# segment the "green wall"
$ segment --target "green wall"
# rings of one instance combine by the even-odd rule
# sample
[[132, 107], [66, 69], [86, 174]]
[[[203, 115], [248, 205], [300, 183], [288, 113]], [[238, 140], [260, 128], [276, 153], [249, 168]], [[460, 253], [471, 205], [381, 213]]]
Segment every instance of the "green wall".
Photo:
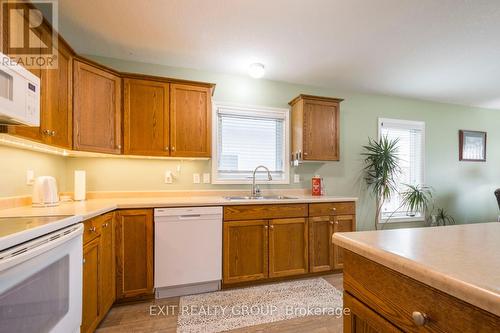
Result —
[[[495, 221], [499, 212], [493, 194], [494, 189], [500, 186], [500, 111], [385, 96], [350, 93], [331, 88], [322, 88], [265, 80], [255, 80], [247, 77], [221, 74], [90, 56], [96, 61], [123, 71], [217, 83], [214, 97], [215, 101], [276, 107], [288, 107], [287, 103], [299, 93], [303, 93], [345, 98], [341, 105], [341, 162], [307, 163], [292, 169], [290, 174], [299, 173], [303, 182], [280, 187], [300, 187], [309, 188], [311, 175], [320, 174], [325, 178], [327, 195], [359, 196], [358, 211], [358, 230], [371, 229], [373, 224], [374, 203], [360, 178], [362, 166], [361, 146], [367, 142], [368, 137], [377, 137], [377, 117], [384, 117], [425, 121], [426, 125], [426, 180], [436, 191], [437, 204], [445, 208], [454, 215], [459, 223]], [[192, 184], [192, 172], [210, 172], [210, 161], [185, 161], [104, 159], [84, 158], [66, 158], [63, 176], [66, 190], [72, 191], [72, 174], [75, 169], [87, 170], [88, 189], [105, 191], [120, 190], [158, 190], [239, 188], [243, 186]], [[458, 133], [459, 129], [488, 131], [488, 163], [458, 162]], [[173, 184], [163, 184], [164, 171], [169, 169], [175, 172], [180, 163], [181, 171]], [[402, 224], [408, 226], [419, 224]], [[281, 188], [277, 185], [272, 188]]]

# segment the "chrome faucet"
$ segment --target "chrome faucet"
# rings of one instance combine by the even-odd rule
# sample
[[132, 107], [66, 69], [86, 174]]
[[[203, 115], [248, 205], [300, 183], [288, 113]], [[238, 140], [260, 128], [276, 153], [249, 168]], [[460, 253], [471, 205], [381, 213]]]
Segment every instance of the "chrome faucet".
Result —
[[260, 165], [256, 167], [253, 172], [253, 179], [252, 183], [251, 196], [254, 197], [260, 197], [261, 195], [260, 188], [255, 184], [256, 178], [256, 173], [259, 168], [264, 168], [267, 172], [268, 176], [268, 180], [271, 181], [272, 179], [271, 173], [270, 172], [268, 168], [262, 165]]

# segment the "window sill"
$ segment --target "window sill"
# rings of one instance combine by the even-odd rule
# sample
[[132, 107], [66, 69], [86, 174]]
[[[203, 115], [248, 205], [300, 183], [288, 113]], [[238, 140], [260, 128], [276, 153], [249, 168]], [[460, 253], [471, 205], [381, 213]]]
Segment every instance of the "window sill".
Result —
[[423, 217], [394, 217], [389, 220], [386, 218], [382, 218], [380, 222], [380, 224], [385, 224], [400, 223], [419, 222], [425, 222], [425, 218]]
[[[243, 185], [250, 185], [252, 184], [252, 180], [228, 180], [214, 179], [213, 177], [211, 185], [212, 184], [222, 184]], [[278, 184], [286, 184], [284, 185], [290, 184], [290, 181], [286, 179], [282, 180], [262, 181], [256, 181], [255, 185], [262, 185], [271, 184], [269, 185]]]

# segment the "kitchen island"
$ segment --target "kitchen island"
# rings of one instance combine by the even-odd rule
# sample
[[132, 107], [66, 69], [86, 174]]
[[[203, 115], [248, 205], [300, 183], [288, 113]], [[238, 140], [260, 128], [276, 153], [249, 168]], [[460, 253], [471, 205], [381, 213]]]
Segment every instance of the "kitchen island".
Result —
[[500, 223], [475, 224], [440, 227], [358, 232], [354, 233], [337, 233], [333, 235], [333, 242], [344, 249], [344, 306], [351, 309], [350, 315], [344, 316], [344, 332], [500, 332]]

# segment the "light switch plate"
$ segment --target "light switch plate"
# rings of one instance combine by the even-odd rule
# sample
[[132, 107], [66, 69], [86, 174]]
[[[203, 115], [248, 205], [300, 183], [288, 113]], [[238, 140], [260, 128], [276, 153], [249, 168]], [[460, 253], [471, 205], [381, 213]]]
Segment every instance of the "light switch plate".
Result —
[[195, 184], [199, 184], [200, 182], [200, 174], [198, 173], [193, 173], [193, 183]]
[[300, 175], [298, 174], [294, 174], [294, 183], [300, 183]]
[[171, 171], [170, 170], [166, 170], [168, 171], [165, 171], [165, 176], [164, 180], [165, 184], [172, 184], [173, 182], [173, 176]]
[[210, 182], [210, 173], [203, 173], [203, 183], [205, 184], [209, 184]]
[[35, 178], [35, 174], [33, 170], [27, 170], [26, 177], [26, 184], [29, 185], [33, 185], [34, 183]]

